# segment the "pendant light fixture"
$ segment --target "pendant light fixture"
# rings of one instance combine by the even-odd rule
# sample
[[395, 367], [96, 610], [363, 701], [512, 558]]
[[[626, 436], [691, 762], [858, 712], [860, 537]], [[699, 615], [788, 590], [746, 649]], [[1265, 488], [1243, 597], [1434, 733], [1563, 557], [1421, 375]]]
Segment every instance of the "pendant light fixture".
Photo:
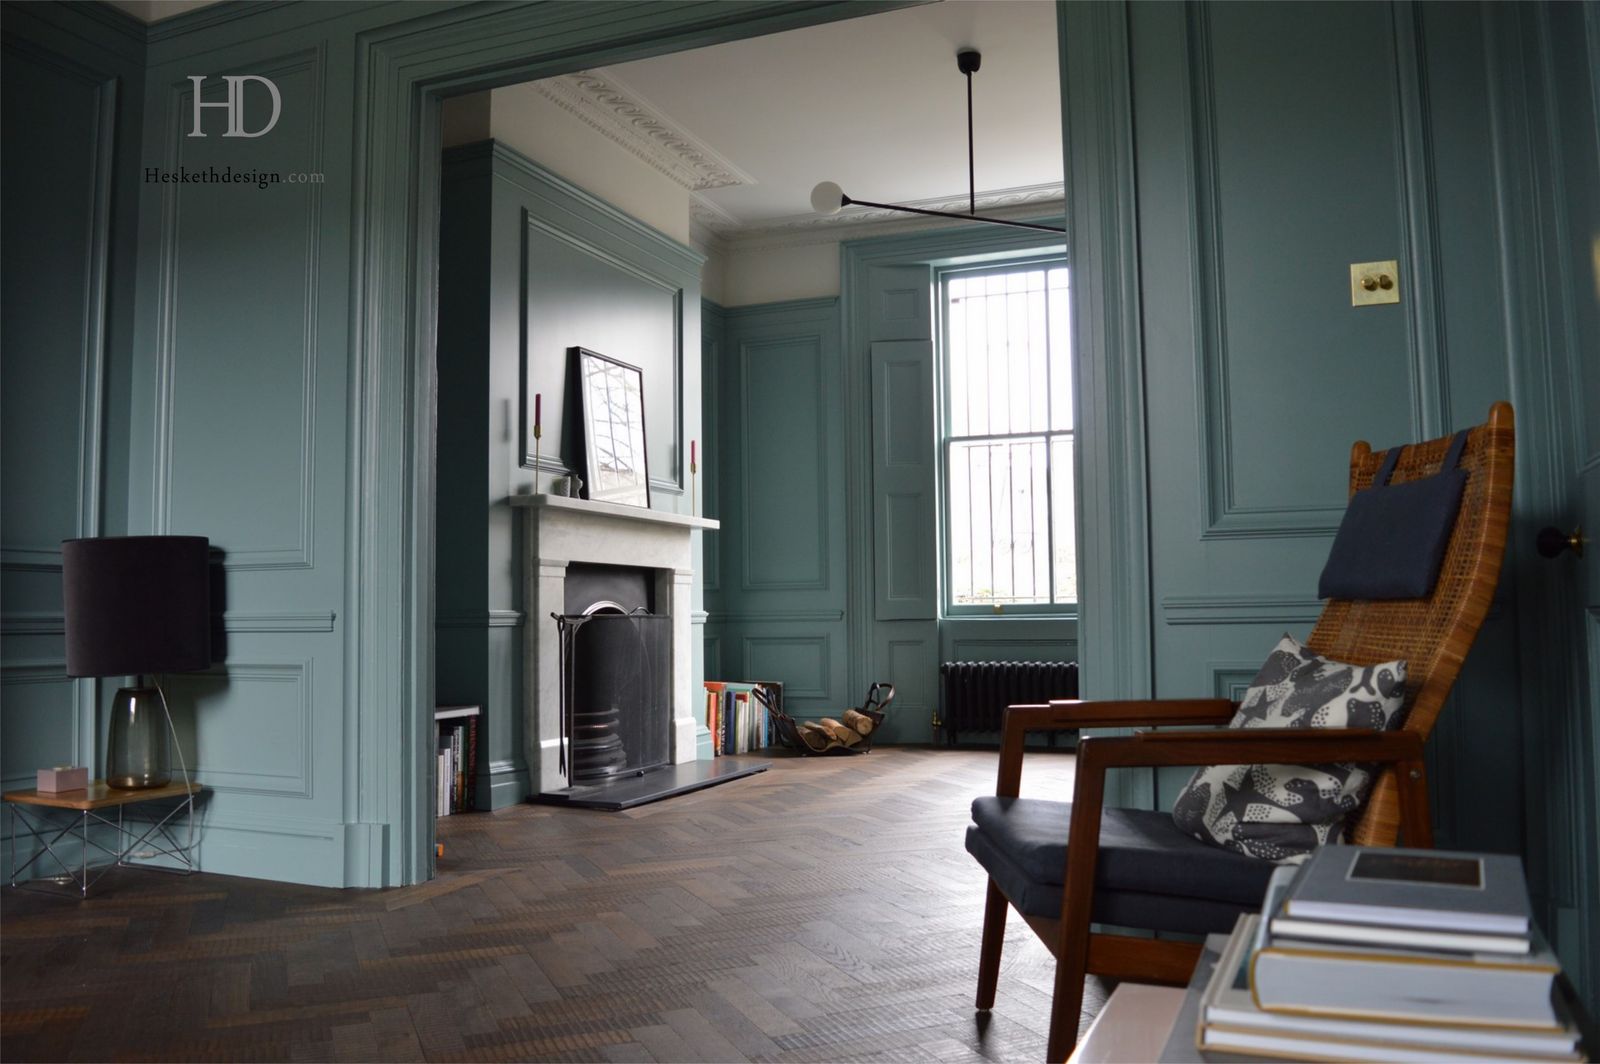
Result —
[[976, 205], [972, 94], [972, 75], [980, 69], [981, 53], [973, 49], [963, 49], [956, 54], [957, 66], [967, 81], [967, 116], [969, 179], [969, 212], [963, 213], [928, 209], [883, 203], [853, 198], [847, 195], [837, 183], [826, 181], [817, 184], [811, 194], [811, 205], [820, 215], [835, 215], [845, 206], [857, 205], [925, 216], [978, 222], [1060, 234], [1066, 233], [1066, 228], [976, 215]]

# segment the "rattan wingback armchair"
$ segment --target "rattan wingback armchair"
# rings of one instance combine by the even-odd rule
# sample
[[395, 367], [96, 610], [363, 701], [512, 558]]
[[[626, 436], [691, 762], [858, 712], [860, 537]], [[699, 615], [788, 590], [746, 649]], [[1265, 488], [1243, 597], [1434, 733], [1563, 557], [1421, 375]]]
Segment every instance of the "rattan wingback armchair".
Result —
[[[1361, 666], [1399, 658], [1408, 661], [1405, 722], [1399, 731], [1288, 729], [1184, 729], [1082, 739], [1078, 749], [1074, 796], [1070, 804], [1018, 798], [1026, 733], [1104, 727], [1226, 724], [1237, 707], [1230, 700], [1062, 701], [1009, 708], [1005, 714], [996, 795], [975, 800], [966, 845], [989, 873], [976, 1002], [981, 1011], [994, 1005], [1008, 907], [1015, 907], [1056, 956], [1057, 965], [1047, 1058], [1062, 1061], [1076, 1043], [1085, 974], [1183, 985], [1201, 952], [1195, 942], [1091, 931], [1091, 921], [1124, 928], [1195, 934], [1230, 930], [1239, 913], [1257, 909], [1274, 864], [1197, 841], [1179, 831], [1166, 811], [1103, 809], [1104, 779], [1108, 768], [1258, 763], [1361, 762], [1384, 765], [1364, 809], [1346, 830], [1346, 840], [1363, 845], [1432, 845], [1422, 750], [1492, 601], [1507, 537], [1514, 455], [1513, 412], [1508, 403], [1496, 403], [1485, 424], [1472, 428], [1460, 463], [1469, 476], [1432, 596], [1414, 601], [1328, 601], [1306, 645], [1327, 657]], [[1390, 483], [1408, 481], [1437, 472], [1450, 442], [1443, 438], [1405, 447]], [[1350, 492], [1369, 487], [1384, 455], [1357, 441], [1351, 455]]]

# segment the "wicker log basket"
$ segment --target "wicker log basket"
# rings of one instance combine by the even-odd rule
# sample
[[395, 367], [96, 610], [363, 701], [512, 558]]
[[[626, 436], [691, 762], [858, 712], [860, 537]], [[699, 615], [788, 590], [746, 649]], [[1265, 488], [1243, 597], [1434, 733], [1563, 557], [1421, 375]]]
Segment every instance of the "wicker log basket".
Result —
[[885, 719], [885, 712], [895, 697], [894, 685], [885, 681], [872, 684], [862, 705], [858, 708], [847, 709], [837, 718], [825, 718], [815, 722], [797, 722], [780, 709], [768, 706], [775, 731], [783, 745], [794, 749], [804, 756], [846, 754], [860, 754], [870, 752], [874, 735]]

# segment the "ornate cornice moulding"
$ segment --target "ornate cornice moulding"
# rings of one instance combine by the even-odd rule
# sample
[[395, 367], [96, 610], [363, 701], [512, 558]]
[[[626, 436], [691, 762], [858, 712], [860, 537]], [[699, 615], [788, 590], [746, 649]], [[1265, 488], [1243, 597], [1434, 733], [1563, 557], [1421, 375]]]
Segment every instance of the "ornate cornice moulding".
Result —
[[[706, 250], [757, 249], [810, 245], [869, 235], [889, 235], [946, 227], [960, 222], [916, 217], [878, 208], [851, 207], [829, 217], [808, 212], [745, 223], [704, 195], [712, 190], [757, 184], [757, 180], [685, 129], [621, 79], [605, 70], [590, 70], [534, 82], [537, 91], [690, 192], [691, 242]], [[1064, 212], [1064, 184], [1056, 182], [990, 191], [977, 196], [978, 211], [1017, 220]], [[964, 213], [970, 205], [965, 194], [952, 194], [907, 202], [906, 206]]]
[[754, 184], [756, 180], [644, 100], [642, 96], [619, 79], [603, 70], [590, 70], [534, 82], [538, 92], [687, 189], [694, 191]]

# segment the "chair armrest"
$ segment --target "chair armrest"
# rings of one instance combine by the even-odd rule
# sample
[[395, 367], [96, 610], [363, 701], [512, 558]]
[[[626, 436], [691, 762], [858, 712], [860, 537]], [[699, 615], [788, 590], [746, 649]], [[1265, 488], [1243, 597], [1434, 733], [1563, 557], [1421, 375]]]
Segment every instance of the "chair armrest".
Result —
[[1086, 727], [1222, 723], [1229, 722], [1238, 705], [1226, 699], [1201, 699], [1103, 700], [1051, 700], [1047, 706], [1013, 706], [1007, 708], [1004, 727], [1011, 728], [1013, 719], [1026, 731], [1046, 731], [1076, 729]]
[[1407, 845], [1426, 848], [1432, 845], [1422, 735], [1408, 730], [1269, 728], [1259, 729], [1182, 730], [1162, 732], [1143, 731], [1130, 736], [1094, 736], [1079, 742], [1072, 829], [1079, 830], [1080, 808], [1086, 823], [1093, 810], [1093, 833], [1097, 838], [1106, 770], [1113, 767], [1199, 766], [1215, 764], [1292, 763], [1350, 761], [1394, 765], [1399, 786], [1401, 822]]
[[1015, 705], [1007, 707], [1003, 719], [1000, 761], [996, 792], [999, 797], [1016, 797], [1019, 791], [1025, 736], [1030, 731], [1076, 730], [1084, 727], [1226, 723], [1238, 706], [1227, 699], [1165, 700], [1107, 700], [1103, 701], [1053, 700], [1047, 705]]
[[1403, 730], [1283, 728], [1232, 728], [1224, 729], [1183, 729], [1164, 731], [1140, 731], [1128, 736], [1101, 736], [1084, 740], [1079, 747], [1080, 771], [1086, 760], [1112, 767], [1196, 766], [1231, 762], [1224, 759], [1236, 755], [1247, 762], [1304, 761], [1365, 761], [1387, 763], [1422, 759], [1423, 741], [1421, 734]]

